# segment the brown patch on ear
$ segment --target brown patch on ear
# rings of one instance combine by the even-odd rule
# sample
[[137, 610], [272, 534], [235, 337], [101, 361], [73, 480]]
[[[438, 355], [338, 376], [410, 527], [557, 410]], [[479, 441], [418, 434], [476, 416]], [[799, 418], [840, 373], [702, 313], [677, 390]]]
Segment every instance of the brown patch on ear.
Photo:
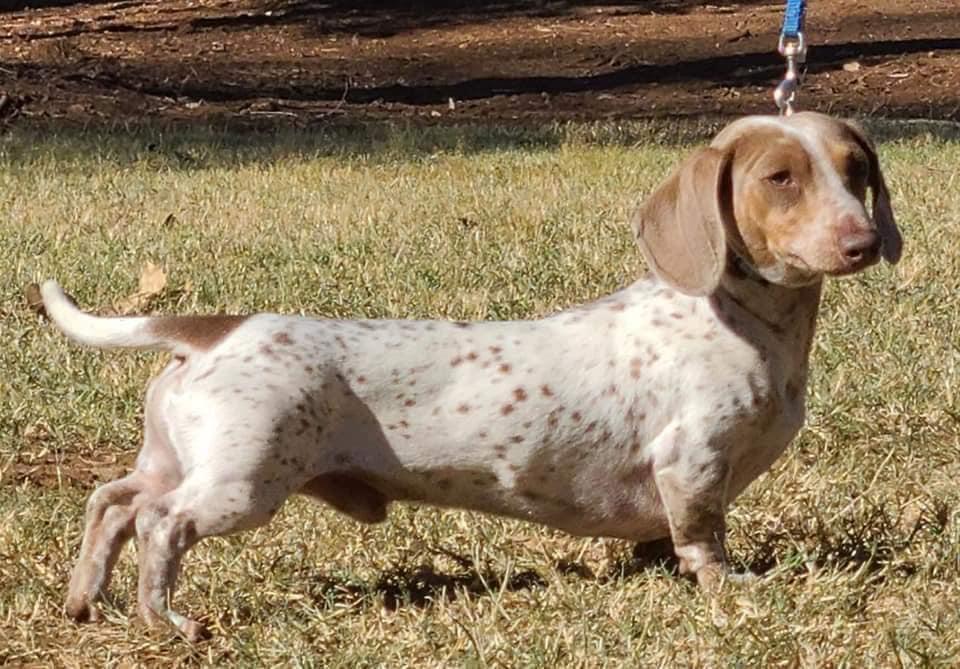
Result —
[[155, 317], [148, 323], [148, 330], [157, 337], [164, 340], [182, 342], [197, 350], [205, 351], [214, 347], [248, 318], [247, 316], [219, 315], [177, 316]]
[[853, 121], [845, 121], [845, 125], [850, 129], [857, 143], [866, 153], [870, 167], [869, 186], [872, 193], [872, 216], [881, 240], [881, 252], [884, 259], [891, 264], [897, 263], [902, 255], [903, 240], [894, 218], [889, 193], [874, 144], [860, 125]]
[[722, 220], [721, 191], [730, 161], [729, 152], [710, 147], [700, 149], [668, 177], [636, 211], [631, 221], [635, 237], [648, 263], [659, 278], [678, 290], [689, 295], [708, 295], [715, 289], [726, 264], [726, 236]]

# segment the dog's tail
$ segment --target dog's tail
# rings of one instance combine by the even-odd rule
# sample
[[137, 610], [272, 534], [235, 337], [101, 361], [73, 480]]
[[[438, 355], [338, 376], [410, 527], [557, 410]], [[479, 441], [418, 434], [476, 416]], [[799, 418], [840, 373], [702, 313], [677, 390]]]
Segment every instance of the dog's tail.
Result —
[[178, 347], [178, 342], [162, 335], [152, 327], [155, 318], [142, 316], [128, 317], [101, 317], [86, 313], [79, 309], [70, 297], [66, 295], [56, 281], [48, 280], [42, 284], [41, 293], [47, 315], [63, 333], [76, 342], [96, 348], [148, 348], [170, 350]]

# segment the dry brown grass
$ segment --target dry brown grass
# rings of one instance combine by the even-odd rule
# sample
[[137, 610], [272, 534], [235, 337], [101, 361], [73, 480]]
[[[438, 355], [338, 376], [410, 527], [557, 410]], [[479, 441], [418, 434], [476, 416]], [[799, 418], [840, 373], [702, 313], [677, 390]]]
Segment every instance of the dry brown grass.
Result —
[[343, 316], [498, 318], [533, 316], [596, 297], [629, 281], [641, 270], [624, 223], [631, 201], [651, 188], [703, 128], [604, 124], [532, 131], [476, 128], [417, 130], [374, 126], [310, 134], [236, 135], [211, 131], [41, 135], [24, 131], [3, 137], [0, 146], [0, 262], [6, 269], [0, 293], [0, 663], [89, 667], [138, 664], [354, 666], [956, 666], [960, 661], [960, 291], [960, 141], [946, 133], [884, 124], [883, 158], [908, 247], [903, 263], [829, 286], [816, 346], [808, 426], [772, 472], [755, 483], [731, 511], [731, 549], [736, 561], [766, 574], [762, 582], [707, 599], [684, 579], [633, 563], [623, 542], [579, 539], [521, 523], [461, 512], [398, 506], [384, 525], [365, 527], [297, 499], [271, 525], [255, 533], [204, 542], [188, 556], [177, 605], [209, 622], [215, 638], [193, 646], [162, 630], [146, 630], [133, 618], [134, 567], [130, 548], [121, 560], [106, 624], [79, 626], [65, 620], [61, 610], [68, 570], [77, 548], [84, 499], [96, 481], [115, 476], [134, 457], [144, 382], [162, 362], [155, 356], [74, 348], [25, 307], [20, 290], [31, 281], [55, 276], [86, 306], [114, 305], [135, 290], [140, 269], [151, 259], [167, 268], [169, 283], [152, 308], [168, 312], [284, 310]]

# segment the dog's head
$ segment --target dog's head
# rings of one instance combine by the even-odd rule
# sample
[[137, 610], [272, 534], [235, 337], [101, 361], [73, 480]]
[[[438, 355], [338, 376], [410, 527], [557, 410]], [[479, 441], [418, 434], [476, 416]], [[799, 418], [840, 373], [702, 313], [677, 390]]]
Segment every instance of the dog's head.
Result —
[[[709, 147], [699, 150], [676, 169], [637, 210], [632, 220], [635, 236], [651, 268], [664, 281], [688, 295], [707, 295], [715, 290], [731, 258], [745, 265], [747, 270], [772, 283], [789, 287], [808, 285], [827, 275], [844, 275], [864, 269], [882, 257], [895, 264], [901, 255], [902, 241], [892, 213], [889, 194], [873, 144], [857, 125], [816, 113], [806, 112], [787, 117], [753, 116], [736, 121], [720, 132]], [[869, 214], [866, 203], [868, 189], [873, 197]]]

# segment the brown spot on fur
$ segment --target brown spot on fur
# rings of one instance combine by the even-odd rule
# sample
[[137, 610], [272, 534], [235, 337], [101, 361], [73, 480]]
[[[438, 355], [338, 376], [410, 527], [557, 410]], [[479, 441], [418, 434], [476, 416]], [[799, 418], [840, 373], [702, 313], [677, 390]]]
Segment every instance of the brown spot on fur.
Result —
[[625, 474], [621, 476], [621, 482], [632, 487], [640, 485], [647, 481], [652, 479], [653, 473], [652, 462], [647, 461], [631, 468]]
[[412, 398], [409, 398], [404, 402], [404, 406], [411, 407], [415, 405], [416, 401]]
[[575, 422], [580, 422], [582, 419], [582, 415], [577, 411], [573, 411], [571, 415], [571, 419]]
[[490, 352], [494, 355], [496, 355], [502, 352], [502, 348], [498, 346], [493, 346], [489, 347]]
[[209, 350], [218, 344], [246, 320], [248, 316], [224, 315], [173, 316], [160, 317], [149, 320], [147, 327], [149, 332], [157, 338], [185, 343], [196, 350], [205, 351]]
[[458, 413], [468, 413], [470, 409], [469, 405], [465, 403], [462, 403], [464, 404], [460, 404], [457, 408]]
[[523, 387], [518, 387], [513, 391], [513, 395], [516, 401], [519, 402], [525, 401], [527, 398], [527, 393]]
[[361, 383], [361, 384], [366, 382], [366, 377], [361, 375], [356, 378], [357, 383]]
[[552, 390], [548, 385], [545, 384], [541, 386], [541, 394], [545, 397], [552, 397], [554, 394]]
[[273, 335], [273, 341], [278, 344], [283, 345], [293, 345], [293, 340], [288, 333], [284, 332], [278, 332]]
[[524, 441], [524, 437], [521, 435], [513, 435], [510, 440], [514, 443], [521, 443]]
[[451, 358], [450, 365], [455, 367], [456, 366], [460, 365], [463, 361], [462, 357], [458, 355], [452, 359]]
[[502, 363], [498, 368], [500, 372], [505, 374], [510, 372], [512, 368], [511, 364], [506, 363]]
[[470, 323], [459, 321], [453, 323], [456, 327], [461, 328], [466, 328], [470, 327]]
[[504, 415], [508, 415], [514, 411], [514, 406], [511, 404], [505, 404], [501, 409], [501, 413]]
[[478, 354], [476, 352], [472, 351], [466, 355], [466, 359], [470, 361], [474, 361], [478, 358]]
[[610, 306], [610, 310], [616, 312], [621, 312], [625, 310], [626, 306], [623, 302], [615, 302]]

